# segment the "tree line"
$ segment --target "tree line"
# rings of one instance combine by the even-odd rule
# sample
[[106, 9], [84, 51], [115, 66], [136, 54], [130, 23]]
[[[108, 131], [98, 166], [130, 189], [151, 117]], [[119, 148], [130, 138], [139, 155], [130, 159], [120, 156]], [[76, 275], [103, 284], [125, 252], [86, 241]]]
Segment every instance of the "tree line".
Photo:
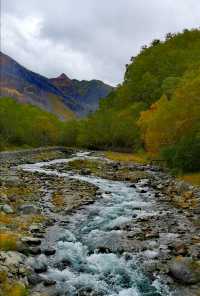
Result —
[[168, 33], [164, 41], [155, 40], [148, 46], [143, 46], [140, 52], [136, 57], [132, 57], [130, 63], [126, 67], [124, 82], [120, 85], [105, 99], [101, 101], [99, 110], [85, 119], [78, 121], [70, 122], [66, 127], [66, 144], [80, 146], [95, 149], [127, 150], [135, 152], [143, 150], [148, 154], [150, 158], [157, 158], [165, 160], [171, 168], [184, 171], [197, 171], [200, 167], [200, 51], [200, 30], [194, 29], [192, 30], [185, 30], [181, 33], [175, 34]]
[[20, 104], [8, 98], [0, 100], [0, 144], [5, 146], [5, 142], [17, 145], [26, 144], [32, 146], [51, 145], [60, 144], [68, 146], [84, 147], [91, 149], [105, 149], [137, 152], [142, 150], [146, 152], [150, 158], [160, 158], [166, 161], [171, 168], [183, 171], [198, 171], [200, 167], [200, 41], [200, 30], [194, 29], [192, 30], [185, 30], [181, 33], [175, 34], [168, 33], [164, 41], [155, 40], [148, 46], [143, 46], [140, 52], [136, 57], [132, 57], [129, 64], [127, 64], [123, 83], [119, 85], [111, 92], [107, 98], [101, 100], [99, 109], [84, 119], [69, 121], [65, 123], [59, 121], [56, 117], [33, 106]]

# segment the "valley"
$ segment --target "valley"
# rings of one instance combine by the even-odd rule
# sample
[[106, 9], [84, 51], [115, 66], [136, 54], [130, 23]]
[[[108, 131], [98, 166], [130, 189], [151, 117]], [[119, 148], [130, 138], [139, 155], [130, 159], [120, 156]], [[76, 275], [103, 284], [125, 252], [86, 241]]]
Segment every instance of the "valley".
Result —
[[[168, 33], [160, 39], [155, 39], [146, 45], [141, 44], [124, 69], [124, 78], [115, 88], [97, 79], [87, 80], [70, 79], [71, 75], [93, 78], [93, 73], [107, 81], [116, 75], [113, 56], [118, 60], [118, 51], [112, 49], [112, 54], [105, 61], [100, 50], [97, 59], [89, 55], [90, 44], [71, 30], [69, 36], [76, 38], [84, 53], [82, 58], [76, 50], [69, 56], [65, 46], [54, 41], [55, 50], [61, 49], [63, 56], [68, 56], [69, 65], [61, 57], [59, 62], [50, 60], [45, 73], [54, 73], [51, 77], [43, 76], [26, 68], [4, 53], [0, 53], [0, 272], [0, 296], [200, 296], [200, 98], [200, 30], [190, 28], [174, 33]], [[37, 37], [45, 33], [40, 26]], [[111, 49], [103, 45], [103, 52]], [[98, 32], [93, 40], [97, 37], [105, 35]], [[28, 57], [36, 59], [27, 51]], [[60, 31], [66, 32], [65, 26]], [[69, 71], [70, 77], [64, 73]]]

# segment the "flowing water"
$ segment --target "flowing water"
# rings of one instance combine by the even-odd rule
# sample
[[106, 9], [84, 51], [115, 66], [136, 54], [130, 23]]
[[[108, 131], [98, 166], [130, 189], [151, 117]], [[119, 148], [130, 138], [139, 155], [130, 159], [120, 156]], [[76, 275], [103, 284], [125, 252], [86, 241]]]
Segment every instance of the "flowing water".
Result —
[[120, 250], [120, 239], [123, 233], [117, 226], [132, 219], [134, 214], [140, 216], [154, 215], [152, 193], [151, 192], [141, 195], [136, 188], [132, 188], [128, 182], [111, 181], [93, 176], [84, 176], [71, 173], [73, 172], [61, 173], [45, 167], [51, 164], [56, 164], [84, 158], [92, 158], [86, 153], [80, 153], [71, 158], [41, 163], [23, 165], [23, 169], [27, 171], [44, 173], [50, 175], [56, 175], [86, 181], [97, 186], [102, 193], [102, 197], [96, 200], [93, 204], [83, 207], [74, 214], [70, 216], [64, 217], [62, 223], [58, 223], [50, 229], [46, 238], [46, 242], [55, 247], [56, 251], [55, 255], [48, 257], [40, 256], [40, 260], [48, 260], [48, 271], [43, 275], [50, 279], [56, 280], [56, 286], [61, 295], [72, 296], [81, 296], [85, 295], [96, 296], [102, 296], [106, 295], [111, 296], [156, 296], [161, 295], [166, 296], [170, 294], [166, 287], [160, 284], [158, 279], [151, 283], [145, 276], [140, 269], [138, 261], [133, 254]]

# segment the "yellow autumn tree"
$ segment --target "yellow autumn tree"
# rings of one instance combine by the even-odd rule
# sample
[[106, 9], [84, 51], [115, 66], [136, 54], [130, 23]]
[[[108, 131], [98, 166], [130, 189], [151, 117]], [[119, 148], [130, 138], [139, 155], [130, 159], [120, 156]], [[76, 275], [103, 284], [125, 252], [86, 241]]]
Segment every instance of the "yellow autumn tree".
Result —
[[164, 147], [173, 145], [179, 141], [184, 136], [198, 126], [200, 121], [200, 68], [189, 72], [184, 76], [174, 92], [170, 101], [165, 94], [146, 111], [142, 112], [138, 122], [141, 132], [141, 136], [146, 150], [149, 152], [154, 154], [159, 152]]

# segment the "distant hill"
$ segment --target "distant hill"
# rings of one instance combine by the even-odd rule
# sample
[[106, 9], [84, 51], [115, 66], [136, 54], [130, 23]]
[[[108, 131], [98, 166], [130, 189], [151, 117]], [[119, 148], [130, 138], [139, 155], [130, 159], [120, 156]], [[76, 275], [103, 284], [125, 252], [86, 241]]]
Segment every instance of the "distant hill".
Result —
[[0, 52], [0, 96], [10, 96], [16, 99], [20, 102], [28, 102], [56, 115], [63, 120], [69, 119], [74, 117], [74, 113], [79, 116], [85, 115], [92, 111], [97, 110], [99, 99], [106, 96], [112, 88], [99, 81], [84, 81], [70, 80], [66, 75], [62, 75], [57, 78], [49, 79], [43, 76], [33, 72], [27, 69], [8, 56]]
[[77, 103], [77, 107], [80, 108], [78, 111], [81, 116], [87, 115], [89, 112], [93, 112], [96, 111], [99, 105], [99, 100], [108, 96], [108, 95], [113, 89], [114, 88], [98, 80], [93, 80], [89, 81], [83, 80], [81, 81], [74, 79], [71, 80], [68, 76], [63, 73], [59, 77], [50, 79], [53, 85], [54, 85], [63, 92], [63, 94], [68, 96], [69, 97]]

